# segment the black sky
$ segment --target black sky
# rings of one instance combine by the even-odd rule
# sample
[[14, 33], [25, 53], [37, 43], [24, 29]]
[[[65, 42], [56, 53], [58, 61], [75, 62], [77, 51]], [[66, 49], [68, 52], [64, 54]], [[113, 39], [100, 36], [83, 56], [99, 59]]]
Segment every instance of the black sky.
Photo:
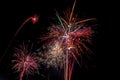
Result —
[[[72, 0], [54, 0], [56, 1], [50, 0], [17, 0], [13, 1], [9, 0], [5, 0], [2, 2], [0, 2], [0, 16], [1, 20], [0, 31], [0, 57], [2, 56], [5, 51], [6, 48], [9, 43], [10, 39], [11, 39], [18, 28], [25, 19], [32, 15], [36, 14], [40, 15], [40, 20], [38, 24], [36, 25], [38, 30], [43, 30], [45, 28], [40, 28], [37, 26], [42, 26], [44, 27], [49, 25], [50, 18], [55, 16], [55, 9], [59, 12], [63, 13], [61, 11], [66, 9], [68, 7], [72, 7], [72, 5], [74, 1]], [[95, 61], [97, 66], [95, 69], [91, 69], [87, 72], [77, 74], [77, 71], [73, 72], [77, 75], [74, 75], [76, 79], [72, 79], [74, 80], [78, 80], [79, 75], [81, 75], [81, 80], [98, 80], [99, 78], [103, 79], [104, 76], [105, 78], [105, 74], [107, 71], [106, 66], [108, 63], [108, 61], [105, 61], [108, 54], [108, 49], [105, 48], [109, 46], [108, 45], [109, 43], [107, 41], [110, 36], [109, 32], [111, 31], [111, 26], [109, 23], [111, 22], [111, 18], [109, 17], [110, 7], [110, 3], [103, 2], [105, 1], [103, 0], [77, 0], [76, 9], [75, 7], [75, 12], [77, 12], [81, 15], [85, 17], [93, 17], [97, 19], [97, 24], [99, 25], [97, 28], [98, 31], [97, 32], [94, 43], [95, 43], [95, 52], [97, 60]], [[10, 56], [12, 55], [6, 55], [2, 62], [0, 62], [0, 80], [11, 80], [16, 79], [11, 77], [12, 75], [13, 77], [13, 70], [9, 70], [11, 65], [9, 60], [11, 59]], [[26, 35], [28, 36], [28, 34], [24, 35], [23, 34], [23, 38], [27, 36]], [[101, 75], [97, 75], [101, 72], [102, 72]], [[28, 30], [28, 33], [32, 32], [30, 31]], [[37, 34], [36, 33], [34, 30], [33, 33]], [[76, 70], [80, 70], [77, 68], [76, 66]], [[27, 30], [25, 27], [24, 30]], [[41, 34], [42, 31], [40, 31]], [[35, 29], [34, 27], [33, 30]], [[22, 30], [21, 33], [22, 35]], [[32, 27], [31, 25], [30, 27]], [[35, 80], [37, 80], [36, 78]], [[24, 31], [23, 32], [24, 34]]]

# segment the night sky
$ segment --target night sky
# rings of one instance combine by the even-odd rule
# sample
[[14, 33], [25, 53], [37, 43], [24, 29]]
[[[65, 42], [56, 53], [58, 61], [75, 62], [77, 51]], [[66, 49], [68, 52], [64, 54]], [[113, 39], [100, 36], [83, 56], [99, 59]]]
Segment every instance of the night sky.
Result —
[[[34, 25], [30, 22], [28, 22], [25, 26], [18, 34], [15, 38], [11, 45], [11, 46], [8, 50], [7, 54], [5, 56], [0, 62], [0, 80], [19, 80], [18, 76], [19, 74], [18, 73], [14, 73], [14, 70], [11, 69], [12, 65], [11, 61], [13, 54], [9, 54], [14, 50], [12, 50], [16, 44], [22, 41], [22, 40], [26, 40], [31, 39], [31, 41], [35, 42], [34, 38], [37, 38], [46, 31], [47, 27], [52, 23], [52, 17], [54, 20], [55, 14], [55, 10], [57, 10], [61, 15], [62, 11], [64, 11], [69, 7], [71, 8], [74, 1], [75, 0], [54, 0], [56, 1], [50, 0], [17, 0], [13, 1], [9, 0], [5, 0], [2, 2], [0, 2], [0, 20], [1, 18], [0, 27], [0, 59], [1, 57], [5, 51], [9, 43], [16, 31], [26, 18], [27, 18], [34, 15], [34, 14], [39, 15], [39, 19], [38, 23]], [[94, 32], [96, 33], [93, 41], [94, 45], [93, 49], [94, 55], [93, 63], [90, 63], [94, 65], [89, 65], [88, 63], [88, 69], [82, 68], [81, 70], [76, 63], [75, 68], [73, 74], [72, 80], [96, 80], [100, 79], [103, 80], [103, 77], [105, 77], [105, 72], [107, 72], [105, 64], [106, 65], [108, 64], [107, 61], [105, 63], [106, 56], [107, 56], [109, 52], [107, 52], [106, 48], [107, 46], [105, 45], [110, 44], [106, 41], [109, 36], [108, 32], [110, 32], [111, 28], [109, 24], [110, 18], [108, 17], [109, 9], [109, 4], [106, 5], [104, 1], [100, 0], [77, 0], [77, 3], [75, 9], [75, 13], [78, 13], [80, 17], [81, 16], [86, 18], [90, 18], [93, 17], [97, 19], [96, 23], [99, 25], [95, 28], [93, 29], [97, 30]], [[48, 80], [39, 75], [35, 75], [35, 77], [33, 76], [28, 76], [28, 80]], [[56, 78], [55, 75], [51, 75], [51, 80], [60, 80]], [[51, 71], [54, 73], [54, 70]], [[109, 25], [109, 29], [108, 31], [108, 27]], [[101, 74], [98, 73], [102, 72], [101, 73]]]

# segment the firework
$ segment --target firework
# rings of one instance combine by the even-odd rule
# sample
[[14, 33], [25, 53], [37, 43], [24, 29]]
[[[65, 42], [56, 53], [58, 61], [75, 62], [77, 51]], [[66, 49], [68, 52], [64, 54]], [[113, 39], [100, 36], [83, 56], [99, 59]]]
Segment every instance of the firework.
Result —
[[[79, 65], [80, 67], [81, 63], [78, 61], [78, 57], [81, 57], [81, 61], [82, 59], [82, 55], [86, 54], [83, 52], [86, 51], [91, 52], [91, 50], [87, 47], [86, 43], [91, 43], [91, 37], [93, 33], [93, 31], [90, 26], [87, 25], [86, 22], [95, 20], [97, 19], [93, 18], [81, 20], [76, 17], [77, 16], [73, 14], [74, 8], [75, 8], [76, 0], [75, 1], [74, 3], [71, 11], [69, 15], [69, 12], [65, 12], [65, 18], [61, 17], [56, 11], [56, 16], [60, 24], [58, 25], [52, 25], [52, 27], [50, 27], [49, 32], [45, 35], [40, 38], [43, 42], [44, 41], [46, 46], [52, 46], [47, 48], [49, 48], [47, 52], [46, 53], [47, 57], [48, 56], [45, 61], [46, 61], [46, 64], [47, 62], [50, 67], [50, 65], [53, 66], [59, 65], [61, 64], [65, 66], [61, 66], [64, 68], [64, 80], [71, 80], [72, 70], [73, 70], [74, 62], [76, 61]], [[63, 57], [61, 58], [57, 57], [59, 56]], [[55, 63], [57, 62], [59, 61], [59, 63]]]
[[6, 49], [4, 54], [3, 55], [0, 59], [1, 62], [2, 60], [6, 54], [8, 50], [11, 45], [11, 44], [16, 36], [17, 36], [18, 33], [28, 21], [30, 21], [34, 24], [38, 22], [38, 16], [37, 15], [33, 15], [35, 16], [28, 17], [21, 25], [18, 29], [13, 37], [10, 41]]
[[11, 61], [14, 63], [13, 69], [17, 70], [16, 71], [16, 72], [20, 72], [20, 80], [22, 80], [22, 79], [25, 73], [26, 74], [29, 75], [27, 74], [32, 74], [36, 73], [36, 69], [37, 71], [39, 66], [37, 62], [39, 61], [38, 60], [36, 56], [35, 56], [30, 52], [29, 51], [25, 45], [23, 44], [24, 45], [20, 45], [20, 48], [16, 48], [16, 53], [14, 55], [16, 59]]
[[16, 32], [14, 37], [15, 37], [25, 24], [29, 21], [30, 21], [34, 24], [38, 22], [38, 17], [39, 16], [36, 15], [32, 16], [28, 18], [24, 21]]
[[49, 68], [51, 66], [58, 69], [58, 68], [62, 69], [64, 64], [65, 63], [63, 63], [65, 59], [65, 55], [63, 54], [61, 53], [63, 53], [63, 49], [61, 45], [58, 41], [56, 41], [47, 48], [49, 48], [46, 54], [46, 60], [45, 58], [44, 62], [47, 66]]

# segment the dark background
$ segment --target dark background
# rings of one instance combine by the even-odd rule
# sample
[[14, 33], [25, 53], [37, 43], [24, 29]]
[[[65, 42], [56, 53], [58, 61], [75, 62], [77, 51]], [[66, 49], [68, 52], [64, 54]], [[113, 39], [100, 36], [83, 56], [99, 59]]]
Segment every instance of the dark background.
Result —
[[[54, 0], [56, 1], [50, 0], [14, 0], [16, 1], [10, 0], [5, 0], [0, 2], [0, 20], [1, 18], [0, 25], [0, 57], [2, 56], [6, 49], [9, 42], [23, 21], [27, 18], [35, 14], [37, 14], [41, 17], [38, 18], [40, 19], [38, 23], [33, 26], [32, 25], [29, 21], [27, 26], [22, 29], [18, 35], [20, 37], [16, 37], [16, 41], [17, 39], [26, 39], [31, 37], [34, 38], [39, 37], [34, 35], [37, 34], [41, 34], [46, 28], [50, 23], [50, 18], [55, 16], [55, 9], [59, 12], [63, 13], [60, 11], [64, 10], [69, 7], [72, 7], [74, 0]], [[110, 78], [113, 76], [108, 76], [106, 75], [110, 72], [111, 74], [114, 70], [108, 68], [112, 67], [113, 64], [114, 66], [114, 62], [112, 62], [111, 58], [113, 50], [112, 45], [113, 45], [112, 41], [114, 37], [112, 33], [114, 33], [114, 31], [112, 27], [111, 27], [113, 23], [112, 21], [113, 17], [112, 11], [113, 13], [114, 9], [113, 7], [111, 8], [110, 0], [109, 2], [105, 2], [104, 0], [77, 0], [77, 3], [75, 8], [75, 12], [84, 17], [93, 17], [97, 19], [97, 23], [98, 25], [96, 29], [96, 36], [94, 40], [94, 44], [95, 46], [94, 51], [96, 58], [94, 61], [94, 63], [95, 67], [93, 68], [90, 67], [88, 70], [84, 70], [77, 68], [79, 67], [74, 68], [77, 69], [74, 71], [73, 80], [96, 80], [101, 79], [101, 80]], [[9, 54], [9, 51], [5, 56], [0, 62], [0, 80], [17, 80], [19, 79], [14, 76], [17, 76], [18, 78], [18, 74], [12, 73], [15, 71], [10, 69], [12, 65], [10, 61], [13, 54]], [[38, 74], [34, 80], [45, 80], [44, 78], [38, 77]], [[11, 43], [14, 44], [14, 43], [15, 42]], [[11, 48], [12, 50], [12, 45]]]

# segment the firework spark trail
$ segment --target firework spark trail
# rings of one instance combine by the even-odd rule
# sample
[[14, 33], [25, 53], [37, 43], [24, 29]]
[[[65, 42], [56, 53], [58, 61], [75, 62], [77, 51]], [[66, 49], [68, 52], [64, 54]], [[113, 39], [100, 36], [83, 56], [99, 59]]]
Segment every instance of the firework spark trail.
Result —
[[64, 73], [65, 77], [64, 75], [65, 78], [63, 79], [68, 80], [68, 69], [69, 65], [67, 64], [69, 64], [68, 60], [69, 56], [68, 54], [68, 50], [67, 49], [66, 54], [65, 58], [66, 56], [65, 60], [66, 58], [65, 63], [64, 70], [65, 68], [64, 72], [65, 71]]
[[19, 28], [16, 32], [14, 37], [15, 37], [24, 25], [30, 20], [31, 20], [31, 21], [34, 25], [37, 21], [38, 23], [38, 17], [39, 16], [36, 15], [32, 16], [26, 19]]
[[23, 44], [24, 45], [20, 45], [20, 48], [16, 48], [16, 53], [14, 55], [16, 59], [11, 61], [15, 64], [14, 65], [12, 68], [16, 70], [16, 72], [21, 72], [20, 75], [20, 80], [22, 80], [22, 79], [25, 73], [26, 74], [29, 75], [27, 74], [32, 74], [36, 73], [35, 70], [38, 70], [39, 65], [38, 62], [38, 58], [32, 54], [32, 53], [28, 51], [26, 46]]
[[71, 80], [71, 77], [73, 69], [74, 64], [74, 60], [73, 58], [70, 64], [69, 62], [69, 73], [68, 71], [69, 76], [68, 74], [69, 80]]
[[75, 0], [73, 5], [72, 10], [70, 16], [69, 21], [70, 23], [73, 15], [73, 13], [76, 3], [76, 0]]
[[26, 19], [21, 25], [18, 29], [13, 37], [10, 41], [6, 49], [4, 54], [3, 55], [0, 59], [0, 63], [6, 54], [8, 50], [11, 45], [11, 44], [16, 36], [17, 36], [18, 33], [28, 21], [31, 21], [34, 25], [37, 21], [38, 23], [38, 17], [39, 16], [36, 15], [32, 16]]

